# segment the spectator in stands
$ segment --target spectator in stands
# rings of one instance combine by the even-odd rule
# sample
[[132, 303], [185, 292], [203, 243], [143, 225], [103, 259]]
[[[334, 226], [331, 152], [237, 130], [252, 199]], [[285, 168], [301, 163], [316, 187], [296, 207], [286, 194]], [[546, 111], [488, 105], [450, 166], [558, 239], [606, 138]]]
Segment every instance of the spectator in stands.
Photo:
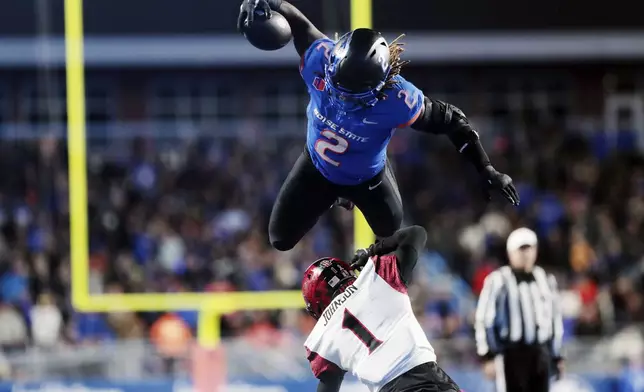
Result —
[[19, 312], [11, 305], [7, 303], [0, 302], [0, 347], [4, 350], [9, 351], [24, 348], [28, 341], [28, 336], [27, 327], [25, 321]]
[[[144, 325], [142, 321], [135, 313], [127, 311], [123, 312], [117, 312], [111, 312], [107, 314], [107, 322], [116, 335], [120, 339], [132, 339], [143, 338], [145, 335]], [[123, 293], [123, 288], [121, 284], [117, 283], [111, 283], [107, 285], [106, 293], [111, 294], [116, 294]]]
[[0, 381], [7, 381], [11, 380], [11, 367], [9, 363], [9, 362], [4, 355], [0, 351]]
[[50, 348], [59, 344], [63, 325], [63, 321], [61, 312], [54, 302], [51, 293], [44, 292], [39, 295], [36, 305], [31, 310], [30, 315], [32, 340], [34, 345], [45, 348]]
[[[277, 254], [266, 245], [266, 218], [283, 176], [299, 151], [299, 140], [263, 140], [255, 145], [225, 141], [173, 142], [170, 147], [154, 152], [144, 140], [135, 140], [133, 148], [93, 153], [88, 186], [90, 221], [90, 287], [92, 292], [121, 291], [161, 291], [256, 290], [297, 288], [303, 260], [314, 259], [316, 254], [326, 254], [331, 247], [337, 255], [350, 247], [351, 214], [336, 210], [325, 216], [311, 233], [291, 252]], [[633, 154], [619, 153], [599, 159], [581, 137], [534, 128], [526, 136], [540, 135], [534, 149], [517, 154], [513, 139], [501, 134], [490, 153], [501, 166], [520, 161], [512, 175], [520, 181], [522, 203], [519, 209], [507, 209], [495, 203], [484, 205], [468, 182], [448, 181], [463, 168], [448, 146], [415, 138], [414, 134], [399, 135], [392, 143], [392, 152], [410, 220], [428, 227], [430, 248], [444, 256], [454, 274], [468, 282], [476, 294], [487, 273], [504, 259], [503, 239], [513, 227], [524, 225], [538, 227], [543, 233], [543, 259], [564, 277], [560, 288], [577, 294], [584, 305], [577, 328], [580, 333], [605, 331], [600, 325], [614, 319], [618, 323], [644, 320], [643, 300], [638, 288], [643, 275], [636, 266], [644, 251], [644, 159]], [[77, 315], [69, 304], [69, 246], [66, 171], [62, 144], [47, 142], [42, 145], [23, 141], [9, 149], [0, 147], [0, 165], [12, 168], [17, 176], [0, 179], [0, 254], [6, 261], [0, 262], [0, 300], [12, 305], [22, 318], [32, 318], [31, 330], [38, 329], [40, 307], [58, 307], [63, 325], [61, 339], [84, 341], [145, 336], [158, 314]], [[426, 315], [427, 325], [438, 335], [463, 330], [470, 322], [467, 311], [446, 299], [442, 304], [432, 303], [432, 295], [414, 295], [414, 309]], [[278, 318], [253, 318], [242, 312], [224, 317], [223, 333], [236, 337], [260, 321], [263, 327], [280, 323]], [[422, 275], [410, 292], [425, 293], [437, 283]], [[609, 297], [608, 306], [615, 308], [615, 315], [604, 314], [608, 307], [597, 305], [602, 297]], [[25, 173], [40, 162], [47, 162], [47, 170]], [[194, 314], [178, 314], [194, 329]], [[51, 298], [29, 310], [44, 292]], [[579, 284], [589, 274], [593, 275], [593, 285]], [[630, 289], [615, 281], [618, 276], [629, 282]], [[421, 172], [428, 180], [415, 182]], [[559, 158], [567, 164], [552, 164]]]

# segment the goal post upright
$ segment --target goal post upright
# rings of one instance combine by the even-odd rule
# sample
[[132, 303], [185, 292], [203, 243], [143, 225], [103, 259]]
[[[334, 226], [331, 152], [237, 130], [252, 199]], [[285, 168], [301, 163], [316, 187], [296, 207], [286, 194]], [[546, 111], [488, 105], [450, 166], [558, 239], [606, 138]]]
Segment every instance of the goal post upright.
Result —
[[[350, 18], [351, 30], [359, 28], [372, 28], [372, 0], [350, 0]], [[375, 236], [361, 211], [356, 208], [354, 210], [354, 245], [355, 249], [365, 248], [372, 244], [375, 240]]]

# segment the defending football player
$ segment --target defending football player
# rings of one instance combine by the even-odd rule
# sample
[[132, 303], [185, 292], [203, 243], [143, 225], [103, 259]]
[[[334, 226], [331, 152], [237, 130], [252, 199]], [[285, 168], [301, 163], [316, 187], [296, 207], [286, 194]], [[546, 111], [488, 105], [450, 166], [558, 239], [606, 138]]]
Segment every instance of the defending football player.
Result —
[[[432, 391], [455, 392], [460, 390], [451, 378], [437, 365], [435, 353], [413, 312], [410, 300], [407, 294], [407, 286], [420, 253], [426, 241], [426, 231], [418, 225], [399, 230], [392, 236], [379, 241], [366, 250], [358, 251], [351, 266], [341, 260], [330, 258], [323, 258], [316, 261], [305, 271], [302, 284], [302, 290], [308, 313], [318, 320], [305, 344], [312, 371], [319, 380], [318, 392], [338, 392], [346, 372], [351, 372], [373, 392], [427, 392]], [[356, 279], [353, 269], [362, 270]]]
[[421, 132], [447, 135], [458, 151], [473, 163], [483, 178], [486, 188], [500, 191], [507, 200], [516, 205], [520, 201], [510, 177], [494, 169], [479, 141], [479, 137], [461, 110], [450, 104], [430, 98], [400, 75], [401, 68], [406, 62], [401, 59], [402, 46], [394, 41], [390, 44], [376, 31], [369, 29], [357, 29], [344, 35], [336, 42], [325, 36], [293, 5], [284, 0], [243, 0], [238, 20], [239, 30], [252, 27], [252, 16], [258, 9], [270, 16], [272, 10], [281, 13], [290, 25], [296, 50], [301, 57], [300, 72], [309, 92], [310, 100], [307, 110], [308, 125], [306, 147], [283, 184], [273, 208], [269, 224], [269, 234], [272, 245], [279, 250], [290, 250], [315, 224], [320, 216], [339, 198], [349, 199], [360, 209], [377, 237], [390, 236], [400, 227], [403, 215], [402, 204], [397, 184], [386, 154], [387, 145], [396, 129], [410, 126]]

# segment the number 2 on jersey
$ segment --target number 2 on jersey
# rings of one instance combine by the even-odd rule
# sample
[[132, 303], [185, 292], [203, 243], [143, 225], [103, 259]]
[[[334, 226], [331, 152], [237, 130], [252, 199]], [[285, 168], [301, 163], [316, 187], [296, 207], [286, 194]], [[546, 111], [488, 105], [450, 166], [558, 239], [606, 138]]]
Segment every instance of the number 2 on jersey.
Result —
[[[320, 138], [315, 143], [315, 150], [322, 159], [336, 167], [341, 163], [331, 158], [327, 154], [327, 150], [337, 154], [341, 154], [345, 153], [349, 145], [348, 141], [334, 132], [328, 129], [326, 129], [321, 132], [321, 136], [327, 139]], [[336, 142], [334, 144], [330, 141]]]
[[403, 99], [405, 103], [410, 109], [414, 109], [418, 101], [418, 97], [414, 96], [413, 92], [411, 92], [407, 90], [400, 90], [397, 95], [398, 98]]
[[354, 315], [345, 308], [343, 316], [342, 328], [350, 330], [368, 349], [370, 354], [382, 344], [383, 342], [376, 338]]

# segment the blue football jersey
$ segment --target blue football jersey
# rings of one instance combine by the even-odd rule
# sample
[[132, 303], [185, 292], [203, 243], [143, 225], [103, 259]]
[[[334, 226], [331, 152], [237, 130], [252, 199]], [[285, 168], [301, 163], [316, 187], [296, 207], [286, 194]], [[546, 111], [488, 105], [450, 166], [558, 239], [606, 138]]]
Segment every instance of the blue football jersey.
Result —
[[324, 73], [329, 54], [334, 45], [332, 40], [325, 38], [315, 41], [303, 56], [300, 67], [300, 72], [309, 92], [310, 100], [307, 110], [307, 148], [317, 169], [331, 182], [342, 185], [356, 185], [371, 179], [385, 167], [387, 146], [396, 129], [406, 127], [412, 124], [420, 114], [423, 106], [423, 93], [415, 86], [400, 76], [396, 76], [397, 85], [385, 91], [386, 99], [379, 101], [375, 106], [352, 112], [343, 112], [333, 106], [325, 88]]

